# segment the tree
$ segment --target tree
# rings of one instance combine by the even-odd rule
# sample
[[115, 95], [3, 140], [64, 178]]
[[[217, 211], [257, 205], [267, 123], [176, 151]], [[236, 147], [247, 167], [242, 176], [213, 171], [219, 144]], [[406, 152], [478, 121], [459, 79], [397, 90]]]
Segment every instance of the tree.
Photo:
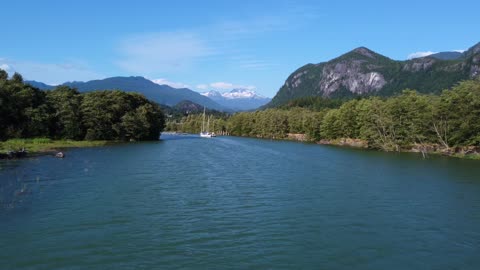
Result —
[[0, 81], [6, 81], [8, 78], [8, 73], [4, 70], [0, 69]]
[[11, 79], [12, 82], [19, 84], [23, 84], [24, 80], [23, 82], [23, 78], [19, 73], [15, 72]]
[[437, 104], [434, 117], [435, 121], [433, 126], [436, 134], [445, 145], [465, 146], [466, 145], [480, 145], [480, 83], [477, 81], [464, 81], [455, 86], [450, 90], [443, 91]]
[[402, 146], [409, 146], [413, 144], [423, 144], [428, 141], [430, 141], [433, 135], [430, 128], [431, 124], [431, 116], [433, 112], [431, 97], [426, 95], [419, 95], [416, 91], [407, 89], [403, 91], [401, 95], [388, 99], [385, 104], [389, 115], [393, 121], [393, 125], [392, 130], [395, 130], [395, 141]]
[[56, 138], [70, 139], [75, 140], [81, 140], [86, 135], [82, 126], [82, 118], [80, 109], [82, 102], [82, 97], [78, 91], [67, 86], [60, 86], [52, 90], [47, 92], [47, 99], [50, 105], [54, 110], [54, 123], [51, 128], [53, 136]]

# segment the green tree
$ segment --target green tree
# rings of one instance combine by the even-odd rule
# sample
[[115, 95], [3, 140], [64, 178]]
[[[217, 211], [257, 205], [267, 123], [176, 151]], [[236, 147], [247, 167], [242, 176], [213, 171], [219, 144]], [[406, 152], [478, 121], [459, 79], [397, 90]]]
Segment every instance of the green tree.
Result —
[[78, 91], [67, 86], [60, 86], [55, 89], [47, 92], [47, 99], [50, 105], [54, 110], [54, 123], [51, 128], [53, 136], [56, 138], [70, 139], [75, 140], [80, 140], [84, 138], [85, 132], [82, 126], [82, 118], [80, 109], [82, 102], [82, 97]]
[[480, 82], [476, 81], [465, 81], [460, 83], [451, 89], [443, 91], [440, 97], [440, 101], [437, 105], [435, 112], [435, 122], [434, 130], [436, 130], [437, 137], [442, 137], [444, 142], [448, 145], [460, 146], [471, 145], [480, 145]]

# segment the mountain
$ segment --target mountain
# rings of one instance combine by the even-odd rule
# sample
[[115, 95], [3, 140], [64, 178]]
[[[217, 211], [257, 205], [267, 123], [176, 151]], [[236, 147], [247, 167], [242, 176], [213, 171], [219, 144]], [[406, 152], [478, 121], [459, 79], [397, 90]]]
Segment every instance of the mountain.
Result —
[[[175, 122], [181, 122], [183, 117], [194, 114], [202, 114], [204, 110], [204, 106], [187, 100], [178, 103], [174, 106], [171, 107], [166, 105], [160, 105], [164, 113], [169, 120]], [[222, 118], [230, 114], [228, 113], [206, 108], [206, 114], [209, 115], [216, 116]]]
[[192, 102], [188, 100], [185, 100], [178, 103], [174, 106], [172, 108], [185, 114], [196, 114], [202, 112], [203, 112], [203, 106], [199, 104]]
[[363, 47], [358, 48], [330, 61], [317, 64], [308, 64], [300, 68], [291, 74], [267, 107], [274, 107], [284, 104], [293, 99], [310, 96], [333, 97], [351, 97], [369, 95], [376, 95], [387, 96], [396, 94], [407, 88], [414, 89], [423, 93], [437, 93], [452, 86], [458, 81], [480, 77], [480, 42], [463, 53], [461, 57], [455, 60], [443, 60], [430, 56], [403, 61], [396, 61]]
[[429, 55], [428, 57], [437, 58], [435, 59], [444, 60], [456, 60], [461, 58], [465, 55], [464, 54], [460, 52], [453, 51], [451, 52], [441, 52]]
[[[172, 106], [184, 100], [188, 100], [209, 108], [222, 111], [227, 109], [208, 98], [196, 92], [186, 88], [173, 88], [167, 85], [160, 85], [142, 77], [136, 77], [113, 77], [100, 80], [95, 80], [84, 82], [67, 82], [63, 84], [77, 89], [81, 92], [86, 92], [100, 90], [118, 89], [119, 90], [137, 92], [142, 94], [149, 99], [161, 104]], [[45, 84], [33, 81], [26, 81], [30, 84], [41, 89], [48, 90], [54, 88], [54, 86], [50, 86]]]
[[213, 90], [208, 92], [200, 93], [209, 98], [223, 106], [231, 109], [237, 111], [242, 111], [255, 109], [260, 107], [270, 102], [270, 98], [259, 95], [255, 91], [246, 89], [242, 89], [234, 89], [229, 92], [222, 93]]
[[25, 81], [25, 83], [29, 84], [34, 87], [39, 89], [46, 90], [51, 90], [55, 88], [57, 86], [48, 85], [44, 83], [32, 80], [30, 81]]

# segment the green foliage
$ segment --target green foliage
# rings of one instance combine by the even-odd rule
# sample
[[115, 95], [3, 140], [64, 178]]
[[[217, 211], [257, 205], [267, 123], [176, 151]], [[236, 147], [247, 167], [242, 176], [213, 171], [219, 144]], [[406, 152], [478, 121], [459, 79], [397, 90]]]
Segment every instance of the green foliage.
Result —
[[44, 92], [30, 86], [22, 83], [21, 75], [14, 76], [10, 80], [4, 79], [0, 81], [0, 140], [8, 138], [22, 137], [26, 137], [31, 134], [38, 135], [48, 135], [49, 117], [50, 108], [46, 104], [46, 96]]
[[135, 93], [128, 93], [120, 91], [98, 91], [81, 94], [76, 90], [66, 86], [61, 86], [51, 91], [45, 92], [24, 83], [20, 74], [16, 74], [9, 80], [0, 71], [0, 140], [15, 138], [48, 137], [54, 139], [83, 140], [157, 140], [164, 126], [164, 117], [159, 105], [148, 100], [142, 95]]
[[345, 102], [349, 99], [336, 99], [320, 97], [312, 96], [307, 96], [309, 97], [304, 97], [291, 100], [286, 104], [279, 107], [279, 108], [284, 109], [296, 108], [297, 107], [303, 108], [316, 111], [320, 111], [326, 109], [337, 108], [341, 106]]
[[15, 83], [19, 84], [23, 84], [23, 78], [19, 73], [15, 72], [11, 79], [12, 82]]
[[8, 78], [8, 73], [5, 71], [1, 69], [0, 70], [0, 82], [6, 81]]
[[60, 86], [53, 90], [47, 92], [47, 99], [50, 105], [55, 110], [53, 117], [54, 123], [51, 128], [52, 128], [51, 133], [56, 135], [57, 138], [77, 140], [83, 139], [84, 133], [82, 125], [80, 108], [82, 101], [82, 97], [78, 91], [66, 86]]
[[163, 115], [160, 108], [157, 104], [151, 102], [141, 95], [136, 93], [128, 93], [116, 90], [114, 91], [97, 91], [84, 94], [82, 103], [80, 108], [83, 119], [82, 123], [86, 131], [85, 140], [153, 140], [158, 139], [160, 131], [163, 129], [164, 121]]
[[443, 134], [446, 134], [446, 140], [453, 145], [480, 145], [480, 81], [466, 81], [458, 84], [451, 91], [447, 90], [443, 91], [440, 97], [440, 101], [436, 110], [436, 120], [443, 120], [445, 121]]

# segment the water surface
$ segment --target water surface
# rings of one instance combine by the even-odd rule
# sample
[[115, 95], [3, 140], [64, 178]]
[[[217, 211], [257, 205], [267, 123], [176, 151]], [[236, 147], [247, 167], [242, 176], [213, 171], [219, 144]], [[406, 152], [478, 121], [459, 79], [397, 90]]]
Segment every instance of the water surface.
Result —
[[195, 136], [165, 136], [164, 141], [69, 150], [65, 159], [49, 157], [0, 162], [0, 269], [282, 269], [480, 269], [480, 162], [474, 161], [436, 157], [423, 160], [419, 155], [383, 153], [296, 143], [228, 137], [202, 139]]

